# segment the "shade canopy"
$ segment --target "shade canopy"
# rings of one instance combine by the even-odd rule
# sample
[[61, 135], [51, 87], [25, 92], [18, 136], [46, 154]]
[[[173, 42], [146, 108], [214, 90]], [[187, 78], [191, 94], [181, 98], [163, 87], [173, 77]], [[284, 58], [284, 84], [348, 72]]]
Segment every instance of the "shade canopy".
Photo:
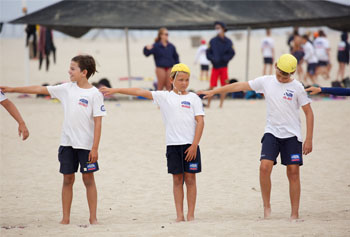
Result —
[[350, 7], [348, 6], [326, 1], [298, 1], [282, 0], [236, 1], [204, 0], [200, 1], [170, 0], [159, 1], [149, 0], [78, 0], [64, 0], [35, 12], [9, 22], [15, 24], [39, 24], [75, 37], [80, 37], [93, 28], [132, 29], [158, 29], [165, 26], [170, 30], [204, 30], [213, 29], [213, 22], [219, 20], [227, 24], [228, 29], [245, 29], [249, 27], [252, 29], [294, 26], [327, 26], [337, 30], [350, 31]]

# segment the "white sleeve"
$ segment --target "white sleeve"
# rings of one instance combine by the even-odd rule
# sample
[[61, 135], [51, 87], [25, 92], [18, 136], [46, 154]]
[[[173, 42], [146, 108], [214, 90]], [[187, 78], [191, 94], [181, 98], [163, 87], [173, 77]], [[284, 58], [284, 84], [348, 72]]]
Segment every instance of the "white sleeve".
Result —
[[248, 81], [249, 85], [252, 89], [258, 93], [264, 93], [264, 87], [265, 77], [259, 77], [253, 80]]
[[300, 107], [308, 104], [311, 103], [311, 99], [308, 96], [306, 92], [302, 86], [301, 85], [301, 89], [299, 91], [297, 99], [298, 103]]
[[59, 85], [53, 86], [47, 86], [47, 89], [51, 97], [52, 98], [56, 98], [60, 100], [61, 101], [68, 96], [66, 96], [68, 91], [69, 90], [67, 90], [70, 83], [64, 83]]
[[7, 99], [7, 98], [3, 92], [2, 92], [0, 88], [0, 102], [1, 102]]
[[200, 99], [198, 95], [194, 94], [193, 107], [194, 112], [195, 116], [204, 115], [206, 114], [204, 112], [202, 100]]
[[157, 106], [161, 106], [161, 104], [165, 101], [166, 97], [166, 93], [168, 92], [165, 91], [153, 91], [151, 92], [152, 94], [154, 104], [159, 105]]
[[104, 98], [102, 93], [97, 91], [93, 98], [93, 103], [92, 107], [93, 113], [93, 117], [104, 116], [106, 116], [106, 112], [104, 104]]

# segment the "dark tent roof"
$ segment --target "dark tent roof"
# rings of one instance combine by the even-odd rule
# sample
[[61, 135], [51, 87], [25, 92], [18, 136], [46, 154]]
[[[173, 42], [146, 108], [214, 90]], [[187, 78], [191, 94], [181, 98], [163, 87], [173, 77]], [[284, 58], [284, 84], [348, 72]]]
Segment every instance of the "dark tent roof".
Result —
[[350, 7], [326, 1], [297, 1], [283, 0], [237, 1], [208, 0], [196, 1], [172, 0], [157, 1], [153, 0], [71, 0], [65, 0], [10, 22], [17, 24], [37, 24], [49, 27], [75, 37], [80, 37], [92, 28], [141, 29], [157, 29], [164, 26], [171, 30], [199, 30], [212, 29], [214, 21], [219, 20], [225, 22], [229, 29], [241, 29], [249, 27], [253, 29], [293, 26], [327, 26], [339, 30], [350, 30]]

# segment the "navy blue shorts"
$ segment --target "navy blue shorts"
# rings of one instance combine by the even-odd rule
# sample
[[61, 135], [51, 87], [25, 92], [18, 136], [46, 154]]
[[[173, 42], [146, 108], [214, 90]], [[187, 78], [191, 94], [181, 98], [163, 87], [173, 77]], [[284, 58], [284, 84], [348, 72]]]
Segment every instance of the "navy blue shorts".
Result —
[[166, 155], [167, 159], [168, 173], [175, 174], [181, 174], [185, 172], [192, 173], [197, 173], [201, 172], [201, 158], [200, 149], [198, 145], [197, 151], [197, 155], [195, 159], [189, 162], [185, 161], [186, 156], [185, 152], [187, 148], [191, 146], [191, 144], [188, 144], [184, 145], [171, 145], [167, 146]]
[[318, 64], [318, 66], [328, 66], [329, 62], [327, 61], [319, 61]]
[[209, 71], [209, 65], [205, 65], [201, 64], [200, 66], [202, 71]]
[[98, 162], [94, 163], [89, 163], [89, 156], [90, 150], [72, 148], [71, 146], [60, 146], [58, 152], [58, 157], [60, 164], [60, 173], [65, 174], [72, 174], [78, 171], [79, 163], [80, 165], [80, 172], [83, 173], [90, 173], [99, 170]]
[[304, 56], [305, 55], [303, 51], [295, 51], [291, 54], [297, 59], [298, 64], [300, 64]]
[[264, 64], [273, 64], [273, 59], [270, 57], [264, 57]]
[[292, 165], [294, 164], [303, 165], [302, 154], [302, 143], [298, 141], [296, 136], [288, 138], [278, 138], [273, 135], [269, 133], [265, 133], [261, 141], [262, 145], [261, 156], [260, 160], [269, 160], [273, 161], [275, 166], [277, 163], [277, 158], [280, 153], [281, 159], [281, 163], [284, 165]]
[[318, 63], [311, 63], [307, 65], [307, 71], [310, 75], [314, 75], [316, 72], [316, 68], [317, 70]]

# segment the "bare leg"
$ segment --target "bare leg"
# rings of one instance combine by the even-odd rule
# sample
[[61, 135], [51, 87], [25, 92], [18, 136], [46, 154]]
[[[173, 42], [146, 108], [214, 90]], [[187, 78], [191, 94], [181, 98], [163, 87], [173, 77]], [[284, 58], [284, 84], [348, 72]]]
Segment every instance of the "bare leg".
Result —
[[185, 180], [187, 191], [187, 200], [188, 208], [187, 221], [191, 221], [194, 220], [194, 215], [196, 200], [197, 193], [196, 180], [196, 174], [194, 173], [186, 173], [185, 171]]
[[337, 75], [337, 80], [340, 80], [338, 79], [342, 80], [344, 78], [345, 70], [345, 63], [339, 62], [339, 67]]
[[165, 86], [165, 82], [166, 74], [165, 69], [158, 67], [156, 69], [156, 74], [158, 81], [158, 90], [163, 90]]
[[271, 180], [270, 178], [274, 162], [269, 160], [261, 160], [260, 169], [260, 180], [261, 192], [263, 201], [264, 211], [264, 218], [267, 219], [271, 214], [271, 206], [270, 202], [271, 188]]
[[171, 71], [169, 68], [166, 72], [165, 78], [165, 82], [166, 90], [170, 91], [172, 87], [171, 88], [171, 84], [170, 77]]
[[269, 64], [269, 75], [272, 75], [273, 69], [272, 65], [274, 64]]
[[84, 184], [86, 188], [87, 199], [89, 207], [90, 215], [90, 219], [89, 217], [90, 224], [98, 224], [96, 215], [97, 209], [97, 191], [93, 173], [83, 173], [82, 175]]
[[64, 174], [63, 177], [62, 197], [62, 201], [63, 217], [60, 223], [61, 224], [69, 224], [70, 222], [70, 213], [73, 195], [73, 186], [75, 179], [75, 175], [74, 173], [72, 174]]
[[200, 81], [203, 81], [204, 79], [203, 74], [204, 76], [204, 71], [202, 69], [200, 72]]
[[223, 106], [224, 101], [226, 97], [227, 93], [224, 93], [220, 94], [220, 108], [224, 107]]
[[184, 221], [185, 221], [184, 217], [183, 208], [184, 190], [183, 192], [183, 174], [174, 174], [173, 177], [173, 191], [175, 204], [177, 216], [176, 220], [177, 222]]
[[266, 68], [267, 66], [264, 62], [263, 71], [263, 75], [266, 75]]
[[[208, 97], [208, 102], [207, 106], [209, 109], [210, 105], [211, 102], [212, 98], [213, 97], [210, 97], [209, 99]], [[210, 87], [209, 90], [215, 89], [214, 88], [214, 87]]]
[[300, 182], [299, 165], [288, 165], [287, 168], [287, 174], [289, 182], [290, 199], [291, 203], [291, 217], [290, 215], [291, 220], [294, 220], [299, 218], [299, 212], [298, 214], [299, 209], [300, 197]]
[[209, 76], [208, 71], [207, 69], [206, 71], [204, 71], [205, 80], [208, 81], [209, 80]]

